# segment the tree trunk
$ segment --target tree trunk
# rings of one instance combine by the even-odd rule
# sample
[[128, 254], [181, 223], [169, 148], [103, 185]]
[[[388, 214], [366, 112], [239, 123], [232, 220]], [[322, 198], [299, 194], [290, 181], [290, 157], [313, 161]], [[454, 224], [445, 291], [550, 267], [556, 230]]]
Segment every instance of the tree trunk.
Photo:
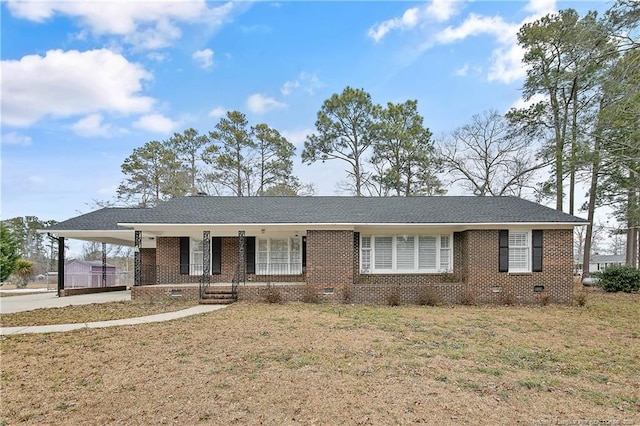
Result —
[[586, 278], [589, 274], [589, 262], [592, 243], [593, 227], [596, 203], [596, 195], [600, 162], [600, 137], [597, 132], [594, 143], [591, 179], [589, 194], [588, 209], [588, 222], [585, 238], [582, 264], [583, 263], [582, 279]]
[[[629, 189], [627, 200], [627, 233], [626, 256], [626, 264], [633, 267], [637, 267], [637, 263], [638, 255], [637, 251], [638, 241], [638, 231], [636, 228], [636, 222], [633, 213], [634, 207], [637, 202], [637, 197], [634, 189]], [[633, 182], [635, 177], [634, 173], [630, 171], [630, 181]]]

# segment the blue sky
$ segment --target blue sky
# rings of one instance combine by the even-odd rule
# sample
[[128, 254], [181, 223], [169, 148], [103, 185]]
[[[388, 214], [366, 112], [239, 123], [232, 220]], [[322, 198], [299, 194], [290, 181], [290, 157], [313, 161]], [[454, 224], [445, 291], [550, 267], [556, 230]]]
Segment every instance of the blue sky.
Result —
[[79, 1], [8, 1], [1, 3], [2, 50], [2, 218], [31, 215], [44, 219], [64, 220], [90, 209], [91, 200], [112, 200], [123, 177], [119, 167], [132, 150], [151, 140], [163, 140], [191, 126], [202, 132], [212, 130], [225, 110], [244, 111], [252, 125], [264, 122], [277, 129], [298, 147], [294, 170], [303, 182], [314, 182], [320, 195], [334, 195], [344, 167], [341, 163], [302, 165], [299, 158], [305, 137], [313, 131], [316, 114], [325, 99], [349, 86], [368, 90], [375, 103], [398, 102], [416, 98], [425, 123], [437, 137], [467, 123], [472, 115], [491, 108], [503, 112], [518, 104], [524, 71], [514, 38], [520, 25], [561, 8], [606, 9], [605, 2], [557, 2], [553, 0], [506, 1], [464, 1], [436, 0], [423, 2], [385, 1], [318, 2], [306, 1], [255, 2]]

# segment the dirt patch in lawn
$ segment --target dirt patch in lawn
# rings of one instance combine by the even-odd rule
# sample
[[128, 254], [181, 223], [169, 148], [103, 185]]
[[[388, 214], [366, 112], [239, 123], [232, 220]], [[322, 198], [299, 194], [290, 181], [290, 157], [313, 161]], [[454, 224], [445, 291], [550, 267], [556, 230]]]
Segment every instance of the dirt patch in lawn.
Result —
[[592, 293], [584, 307], [376, 307], [300, 304], [275, 305], [238, 303], [220, 311], [164, 323], [76, 331], [61, 334], [12, 336], [3, 339], [1, 371], [3, 401], [0, 423], [13, 424], [283, 424], [597, 424], [640, 424], [640, 296]]
[[139, 317], [167, 312], [172, 312], [194, 306], [199, 302], [192, 300], [164, 299], [151, 303], [147, 302], [127, 301], [81, 305], [76, 305], [58, 308], [40, 309], [30, 311], [0, 315], [0, 326], [4, 327], [17, 326], [28, 326], [73, 323], [81, 323]]

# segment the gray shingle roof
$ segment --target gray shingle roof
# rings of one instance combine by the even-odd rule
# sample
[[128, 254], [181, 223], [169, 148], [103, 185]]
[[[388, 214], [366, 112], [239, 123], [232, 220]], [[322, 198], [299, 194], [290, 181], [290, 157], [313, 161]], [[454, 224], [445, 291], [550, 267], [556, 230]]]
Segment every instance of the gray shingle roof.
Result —
[[117, 223], [178, 224], [311, 224], [316, 223], [335, 224], [484, 224], [551, 223], [584, 224], [584, 220], [523, 199], [512, 197], [474, 197], [470, 196], [434, 197], [232, 197], [191, 196], [174, 198], [153, 208], [106, 208], [61, 222], [47, 229], [51, 231], [74, 230], [125, 230]]
[[116, 224], [132, 221], [140, 221], [150, 209], [140, 208], [126, 208], [112, 207], [110, 208], [105, 208], [66, 220], [45, 229], [49, 231], [82, 230], [127, 230], [129, 229]]
[[585, 223], [584, 220], [523, 199], [512, 197], [474, 197], [468, 196], [446, 197], [243, 197], [192, 196], [175, 198], [146, 211], [144, 215], [120, 223], [130, 223], [187, 224], [191, 223], [242, 224], [322, 223], [329, 224], [395, 224], [404, 223], [408, 224], [489, 223]]

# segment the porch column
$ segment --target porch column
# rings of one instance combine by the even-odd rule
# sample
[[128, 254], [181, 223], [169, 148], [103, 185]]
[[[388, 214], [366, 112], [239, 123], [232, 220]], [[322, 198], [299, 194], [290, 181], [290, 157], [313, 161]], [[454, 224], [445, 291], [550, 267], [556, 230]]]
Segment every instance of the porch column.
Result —
[[211, 267], [211, 242], [210, 231], [203, 231], [203, 264], [201, 286], [201, 296], [202, 298], [206, 287], [208, 287], [210, 283]]
[[134, 285], [137, 286], [141, 285], [141, 256], [140, 251], [142, 240], [142, 232], [136, 230], [134, 234]]
[[238, 265], [237, 267], [238, 283], [244, 283], [245, 281], [246, 264], [245, 257], [245, 231], [238, 231]]
[[102, 245], [102, 287], [106, 287], [107, 283], [107, 279], [106, 258], [106, 243], [103, 242]]
[[64, 289], [64, 273], [65, 267], [64, 263], [65, 251], [64, 237], [58, 237], [57, 242], [58, 240], [58, 283], [57, 294], [60, 298]]

